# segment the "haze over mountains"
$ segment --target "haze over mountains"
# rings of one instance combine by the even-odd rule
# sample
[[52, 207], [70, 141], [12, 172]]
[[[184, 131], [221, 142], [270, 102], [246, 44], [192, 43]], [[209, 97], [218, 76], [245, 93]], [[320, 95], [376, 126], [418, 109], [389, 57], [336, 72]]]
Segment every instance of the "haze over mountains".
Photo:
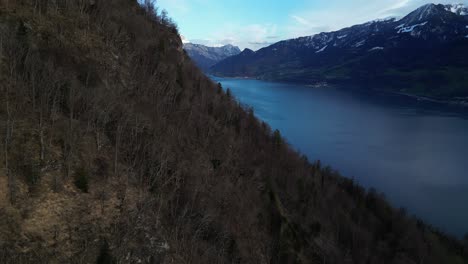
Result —
[[205, 71], [217, 63], [226, 58], [232, 56], [239, 54], [241, 51], [238, 47], [231, 45], [227, 45], [219, 47], [208, 47], [200, 44], [184, 43], [184, 49], [200, 68]]
[[377, 20], [332, 32], [282, 41], [256, 51], [246, 49], [238, 55], [226, 59], [210, 68], [210, 73], [226, 77], [247, 77], [271, 80], [314, 84], [321, 82], [340, 84], [351, 84], [413, 94], [445, 98], [464, 97], [468, 96], [468, 21], [468, 10], [463, 4], [451, 5], [428, 4], [421, 7], [400, 19]]

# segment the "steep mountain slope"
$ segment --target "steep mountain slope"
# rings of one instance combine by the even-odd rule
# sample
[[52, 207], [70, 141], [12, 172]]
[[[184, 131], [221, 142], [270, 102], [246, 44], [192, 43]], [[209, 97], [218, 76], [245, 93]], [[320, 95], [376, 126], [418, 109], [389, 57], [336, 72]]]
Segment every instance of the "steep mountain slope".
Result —
[[235, 46], [230, 45], [226, 45], [221, 47], [209, 47], [202, 45], [198, 44], [186, 43], [184, 45], [184, 49], [195, 63], [196, 63], [199, 68], [205, 71], [217, 63], [226, 58], [232, 56], [239, 54], [241, 52], [239, 48]]
[[367, 191], [318, 162], [312, 164], [288, 147], [278, 131], [273, 132], [263, 123], [203, 74], [183, 52], [181, 39], [173, 22], [164, 16], [155, 15], [152, 5], [139, 6], [134, 0], [77, 1], [23, 1], [0, 6], [0, 129], [2, 166], [0, 170], [0, 263], [435, 263], [468, 263], [467, 248], [459, 241], [443, 235], [416, 219], [407, 216], [404, 210], [393, 209], [375, 190]]
[[392, 90], [443, 97], [468, 96], [468, 81], [467, 77], [468, 63], [468, 19], [466, 8], [460, 5], [440, 5], [428, 4], [418, 9], [399, 20], [391, 19], [374, 21], [333, 32], [283, 41], [262, 49], [247, 56], [234, 56], [219, 63], [211, 68], [212, 73], [223, 76], [247, 76], [265, 79], [308, 83], [323, 82], [355, 84], [377, 88], [386, 88]]

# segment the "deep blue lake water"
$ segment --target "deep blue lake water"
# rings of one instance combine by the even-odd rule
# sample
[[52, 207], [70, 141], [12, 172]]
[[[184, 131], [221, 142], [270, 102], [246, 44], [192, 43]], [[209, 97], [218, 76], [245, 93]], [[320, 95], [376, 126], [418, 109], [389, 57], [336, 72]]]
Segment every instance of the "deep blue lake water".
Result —
[[462, 113], [399, 96], [351, 91], [343, 88], [314, 88], [298, 85], [268, 82], [253, 80], [212, 78], [216, 81], [221, 82], [224, 88], [229, 88], [239, 101], [254, 108], [256, 116], [265, 121], [274, 129], [278, 129], [293, 147], [308, 156], [309, 160], [320, 160], [349, 178], [354, 177], [357, 182], [368, 188], [373, 187], [384, 194], [394, 206], [407, 208], [409, 213], [413, 214], [444, 231], [457, 236], [461, 236], [468, 232], [468, 113]]

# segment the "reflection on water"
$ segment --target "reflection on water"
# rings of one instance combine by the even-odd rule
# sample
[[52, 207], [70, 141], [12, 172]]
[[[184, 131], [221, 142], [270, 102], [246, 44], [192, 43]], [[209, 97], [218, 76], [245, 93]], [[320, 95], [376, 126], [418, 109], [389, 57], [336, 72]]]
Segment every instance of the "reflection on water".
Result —
[[275, 129], [279, 129], [292, 146], [308, 156], [310, 160], [318, 159], [338, 170], [347, 177], [353, 177], [361, 184], [367, 187], [374, 187], [385, 194], [394, 205], [405, 207], [412, 213], [441, 229], [455, 235], [461, 236], [468, 231], [468, 114], [456, 112], [398, 96], [359, 93], [333, 88], [311, 88], [306, 86], [249, 80], [227, 79], [213, 78], [231, 91], [241, 102], [254, 108], [256, 115]]

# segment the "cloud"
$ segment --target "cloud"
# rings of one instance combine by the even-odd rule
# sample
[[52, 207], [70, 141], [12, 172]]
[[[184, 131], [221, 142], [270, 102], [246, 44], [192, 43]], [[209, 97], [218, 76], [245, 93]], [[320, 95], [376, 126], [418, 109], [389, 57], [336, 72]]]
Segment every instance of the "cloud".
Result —
[[397, 1], [396, 3], [389, 7], [385, 9], [382, 10], [384, 11], [381, 11], [381, 14], [387, 14], [389, 12], [395, 11], [403, 8], [407, 6], [411, 3], [411, 0], [399, 0], [401, 1]]
[[[287, 38], [293, 38], [301, 36], [313, 35], [318, 33], [337, 30], [357, 24], [365, 23], [372, 20], [393, 17], [401, 17], [409, 13], [422, 5], [433, 2], [430, 0], [381, 0], [377, 1], [359, 0], [348, 1], [344, 2], [340, 0], [327, 0], [327, 5], [322, 8], [305, 8], [299, 12], [290, 15], [290, 23], [286, 26]], [[468, 0], [437, 0], [443, 4], [456, 3], [460, 2], [468, 4]]]
[[306, 19], [296, 15], [291, 15], [292, 18], [298, 23], [302, 25], [308, 26], [312, 26], [312, 23], [307, 20]]
[[181, 35], [182, 42], [184, 43], [188, 43], [191, 42], [187, 39], [186, 38], [184, 35]]
[[[352, 0], [348, 1], [338, 0], [319, 0], [315, 1], [305, 1], [304, 5], [299, 7], [301, 9], [289, 9], [286, 14], [281, 16], [283, 19], [274, 23], [241, 23], [246, 21], [245, 17], [240, 18], [233, 17], [221, 23], [211, 32], [206, 32], [206, 38], [196, 40], [190, 39], [191, 42], [214, 46], [219, 45], [232, 44], [240, 47], [241, 49], [248, 48], [256, 50], [280, 40], [313, 35], [322, 32], [327, 32], [337, 30], [357, 24], [365, 23], [372, 20], [386, 18], [396, 16], [400, 17], [405, 15], [423, 5], [432, 2], [431, 0], [380, 0], [376, 1], [362, 0]], [[183, 7], [188, 1], [203, 2], [208, 5], [210, 0], [159, 0], [159, 2], [164, 1], [170, 1], [174, 5], [178, 5], [181, 10], [186, 10], [191, 7]], [[461, 2], [468, 5], [468, 0], [438, 0], [437, 2], [444, 4]], [[248, 18], [247, 22], [251, 21], [255, 18]], [[258, 17], [262, 16], [260, 11]], [[229, 18], [229, 13], [225, 15]]]
[[[434, 1], [420, 0], [398, 0], [394, 5], [390, 6], [386, 9], [383, 10], [379, 15], [384, 17], [393, 16], [402, 16], [407, 14], [421, 6], [425, 4], [431, 3]], [[455, 4], [462, 3], [466, 5], [468, 5], [468, 0], [439, 0], [433, 3], [442, 4]]]
[[219, 47], [234, 43], [236, 41], [233, 39], [216, 39], [209, 38], [205, 39], [192, 39], [187, 42], [193, 43], [200, 44], [212, 47]]
[[211, 33], [206, 39], [190, 39], [190, 42], [211, 46], [220, 46], [230, 44], [241, 47], [241, 49], [248, 48], [255, 50], [273, 44], [272, 39], [277, 39], [280, 37], [276, 34], [278, 31], [278, 26], [274, 24], [254, 24], [244, 25], [227, 23], [227, 24], [220, 26], [222, 30]]
[[247, 42], [251, 45], [260, 46], [264, 47], [265, 46], [267, 46], [275, 43], [273, 42], [264, 41], [262, 42]]

